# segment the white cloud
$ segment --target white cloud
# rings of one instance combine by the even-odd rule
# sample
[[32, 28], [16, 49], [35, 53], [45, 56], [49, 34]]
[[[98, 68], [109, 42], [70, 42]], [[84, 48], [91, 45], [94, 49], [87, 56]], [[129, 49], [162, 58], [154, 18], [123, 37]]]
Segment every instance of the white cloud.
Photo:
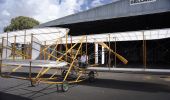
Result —
[[[68, 15], [75, 13], [76, 11], [80, 11], [81, 10], [80, 6], [82, 5], [84, 0], [64, 0], [60, 3], [62, 4], [56, 4], [52, 2], [49, 0], [44, 0], [44, 2], [40, 5], [36, 11], [37, 13], [39, 14], [35, 15], [34, 14], [34, 18], [38, 19], [42, 22], [47, 22], [47, 21], [62, 17]], [[43, 0], [37, 0], [41, 2]], [[39, 13], [37, 12], [41, 12], [42, 13]]]
[[[25, 16], [32, 17], [36, 19], [42, 23], [59, 18], [65, 16], [82, 11], [83, 10], [89, 9], [89, 8], [98, 6], [103, 4], [102, 3], [106, 1], [104, 0], [92, 0], [94, 1], [88, 0], [0, 0], [0, 34], [3, 30], [3, 28], [9, 24], [11, 19], [18, 16]], [[110, 0], [105, 0], [108, 1]]]
[[0, 20], [1, 18], [0, 27], [0, 32], [2, 32], [3, 28], [4, 27], [8, 25], [12, 17], [13, 18], [19, 16], [25, 16], [32, 17], [36, 19], [42, 23], [58, 18], [72, 14], [76, 12], [78, 12], [82, 10], [81, 7], [85, 0], [61, 0], [61, 3], [60, 0], [56, 1], [57, 0], [7, 0], [2, 2], [0, 2]]
[[2, 13], [2, 15], [6, 16], [10, 16], [10, 14], [7, 10], [3, 10]]
[[91, 5], [91, 7], [97, 7], [105, 4], [108, 3], [120, 1], [121, 0], [92, 0]]
[[102, 5], [102, 3], [103, 5], [102, 0], [93, 0], [91, 4], [92, 7], [96, 7]]

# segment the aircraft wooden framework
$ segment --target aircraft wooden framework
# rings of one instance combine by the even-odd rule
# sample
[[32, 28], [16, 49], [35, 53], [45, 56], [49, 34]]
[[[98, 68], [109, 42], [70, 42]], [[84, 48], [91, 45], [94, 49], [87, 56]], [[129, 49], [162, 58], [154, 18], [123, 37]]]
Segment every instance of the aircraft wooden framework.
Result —
[[[52, 28], [54, 29], [49, 28], [45, 30], [51, 30], [53, 31], [43, 32], [42, 33], [43, 29], [36, 29], [20, 31], [17, 31], [13, 33], [7, 33], [1, 37], [1, 50], [0, 71], [1, 77], [8, 78], [15, 78], [19, 79], [28, 80], [30, 81], [32, 86], [33, 86], [40, 83], [55, 84], [61, 84], [61, 87], [62, 91], [67, 91], [69, 87], [68, 86], [69, 84], [74, 83], [80, 82], [85, 80], [88, 79], [91, 81], [93, 81], [95, 77], [95, 71], [93, 70], [88, 71], [86, 68], [81, 68], [77, 65], [78, 61], [77, 59], [79, 54], [83, 54], [79, 52], [81, 52], [82, 44], [86, 42], [86, 55], [87, 53], [87, 36], [82, 36], [78, 40], [78, 41], [73, 44], [72, 41], [68, 42], [68, 34], [69, 30], [67, 29], [62, 28], [62, 30], [59, 29], [61, 28]], [[129, 63], [128, 62], [124, 57], [118, 54], [111, 49], [108, 45], [103, 42], [97, 40], [93, 43], [96, 43], [107, 49], [110, 53], [112, 53], [125, 64]], [[60, 50], [57, 49], [58, 45], [63, 43], [63, 38], [64, 40], [65, 50], [64, 52]], [[23, 72], [28, 74], [27, 75], [23, 74], [17, 76], [17, 72], [21, 69], [28, 69], [23, 71]], [[53, 38], [51, 39], [47, 38], [48, 36]], [[7, 70], [9, 71], [4, 72], [3, 69]], [[37, 30], [41, 30], [41, 32], [37, 32]], [[69, 44], [72, 46], [68, 47], [68, 45]], [[35, 71], [35, 68], [39, 68], [38, 70], [36, 69]]]

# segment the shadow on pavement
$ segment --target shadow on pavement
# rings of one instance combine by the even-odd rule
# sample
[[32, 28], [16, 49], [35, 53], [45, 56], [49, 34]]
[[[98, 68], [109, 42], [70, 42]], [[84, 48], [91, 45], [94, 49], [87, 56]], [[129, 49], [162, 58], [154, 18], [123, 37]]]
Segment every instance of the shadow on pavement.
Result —
[[23, 97], [16, 95], [6, 93], [0, 92], [0, 100], [31, 100], [31, 99]]
[[[27, 72], [13, 72], [9, 74], [7, 73], [9, 72], [3, 72], [3, 74], [9, 76], [20, 77], [29, 78], [29, 73]], [[45, 78], [46, 76], [48, 78], [52, 75], [50, 74], [46, 74], [42, 76]], [[38, 73], [31, 73], [32, 77], [36, 77]]]
[[109, 88], [114, 89], [129, 90], [137, 91], [152, 92], [169, 92], [170, 94], [170, 86], [166, 85], [153, 83], [143, 82], [127, 81], [120, 80], [106, 79], [96, 79], [96, 81], [92, 83], [90, 83], [87, 81], [82, 82], [81, 85], [86, 85], [96, 87]]

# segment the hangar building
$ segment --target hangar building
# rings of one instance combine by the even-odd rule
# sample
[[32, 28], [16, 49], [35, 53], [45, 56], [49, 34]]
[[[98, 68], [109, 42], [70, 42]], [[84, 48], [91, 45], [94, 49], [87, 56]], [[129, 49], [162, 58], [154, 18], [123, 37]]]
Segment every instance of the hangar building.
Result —
[[[170, 0], [118, 0], [118, 1], [91, 9], [54, 20], [42, 24], [36, 27], [64, 27], [70, 29], [69, 35], [74, 36], [104, 34], [112, 33], [113, 34], [122, 33], [120, 37], [115, 37], [119, 39], [114, 41], [110, 41], [110, 47], [114, 50], [128, 59], [129, 63], [126, 65], [121, 64], [121, 61], [115, 60], [114, 55], [111, 55], [112, 60], [110, 61], [111, 65], [110, 66], [114, 65], [116, 63], [115, 67], [137, 67], [160, 68], [170, 68], [170, 19], [169, 21], [170, 15]], [[140, 32], [144, 33], [143, 35], [149, 34], [150, 37], [154, 37], [154, 34], [156, 34], [158, 38], [146, 39], [146, 37], [142, 39], [135, 39], [127, 40], [122, 36], [126, 35], [130, 38], [133, 38], [127, 34], [133, 32]], [[99, 60], [95, 63], [100, 63], [106, 65], [108, 64], [107, 58], [107, 52], [105, 55], [105, 61], [103, 62]], [[95, 45], [88, 43], [89, 47], [92, 47], [92, 50], [96, 49]], [[100, 46], [97, 46], [97, 50], [101, 49]], [[88, 52], [89, 56], [91, 51], [89, 48]], [[121, 41], [121, 38], [125, 39]], [[97, 59], [101, 59], [99, 56]], [[96, 54], [99, 55], [99, 53]]]

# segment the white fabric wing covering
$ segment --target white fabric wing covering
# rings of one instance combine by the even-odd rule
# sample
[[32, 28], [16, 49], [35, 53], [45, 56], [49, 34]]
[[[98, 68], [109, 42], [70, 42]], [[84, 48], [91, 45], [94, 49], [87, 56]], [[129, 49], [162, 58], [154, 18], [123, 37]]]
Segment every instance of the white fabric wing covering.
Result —
[[32, 47], [32, 53], [30, 54], [32, 54], [31, 58], [32, 60], [36, 60], [40, 54], [41, 44], [41, 42], [37, 39], [34, 37], [33, 36]]
[[47, 67], [59, 68], [63, 67], [67, 65], [67, 62], [59, 61], [58, 62], [49, 60], [16, 60], [14, 61], [9, 59], [7, 60], [3, 60], [2, 63], [8, 65], [14, 65], [18, 66], [19, 65], [26, 66], [30, 66], [30, 62], [31, 62], [31, 66], [34, 67], [45, 67], [49, 68]]
[[[24, 30], [10, 32], [6, 33], [8, 32], [0, 34], [0, 42], [2, 42], [2, 37], [3, 37], [7, 38], [8, 36], [8, 40], [10, 43], [14, 43], [15, 39], [16, 41], [16, 43], [25, 44], [30, 43], [31, 41], [31, 35], [32, 35], [38, 39], [38, 40], [42, 42], [43, 45], [44, 41], [47, 41], [56, 40], [60, 38], [65, 36], [69, 31], [70, 30], [66, 28], [52, 27], [47, 27], [45, 28], [36, 28]], [[48, 42], [45, 44], [49, 45], [48, 43], [52, 44], [56, 42], [57, 41], [52, 41], [54, 42]], [[15, 38], [16, 35], [16, 39]]]
[[[97, 41], [103, 42], [116, 41], [139, 41], [144, 39], [145, 40], [152, 40], [161, 39], [170, 38], [170, 28], [166, 28], [168, 29], [163, 29], [151, 30], [135, 31], [126, 32], [110, 33], [105, 33], [97, 34], [87, 35], [87, 42], [85, 38], [83, 42], [93, 43]], [[82, 37], [83, 36], [72, 36], [72, 37], [73, 38], [69, 37], [68, 36], [67, 43], [78, 43], [79, 41]], [[66, 38], [62, 38], [61, 44], [65, 44], [66, 42]]]
[[8, 58], [11, 54], [11, 49], [6, 48], [9, 47], [11, 47], [11, 43], [9, 42], [5, 39], [3, 41], [3, 49], [2, 53], [3, 51], [2, 55], [2, 59], [4, 59]]

